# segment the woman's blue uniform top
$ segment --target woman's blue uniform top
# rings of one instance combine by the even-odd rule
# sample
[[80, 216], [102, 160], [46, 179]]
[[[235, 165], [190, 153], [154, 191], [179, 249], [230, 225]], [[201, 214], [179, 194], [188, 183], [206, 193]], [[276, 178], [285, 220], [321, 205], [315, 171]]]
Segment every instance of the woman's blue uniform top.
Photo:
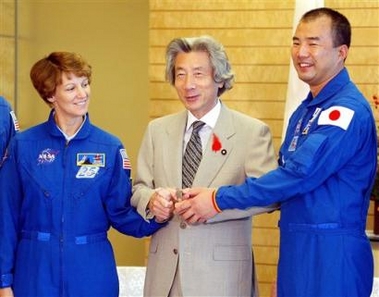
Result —
[[153, 221], [147, 222], [130, 205], [131, 189], [130, 170], [130, 161], [122, 144], [117, 138], [91, 124], [88, 116], [76, 136], [68, 142], [55, 123], [52, 110], [48, 121], [18, 134], [11, 141], [9, 158], [5, 161], [0, 176], [1, 195], [0, 200], [0, 263], [1, 287], [12, 286], [16, 296], [44, 297], [65, 296], [85, 297], [102, 296], [118, 296], [118, 281], [113, 251], [106, 232], [112, 227], [125, 234], [137, 237], [148, 236], [162, 226]]

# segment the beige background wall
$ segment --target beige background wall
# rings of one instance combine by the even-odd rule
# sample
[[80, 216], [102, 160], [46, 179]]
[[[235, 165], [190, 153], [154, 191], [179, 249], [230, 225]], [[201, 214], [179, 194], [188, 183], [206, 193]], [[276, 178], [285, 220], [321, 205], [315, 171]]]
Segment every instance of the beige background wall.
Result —
[[15, 92], [15, 23], [15, 5], [13, 1], [0, 1], [0, 95], [6, 97], [14, 106]]
[[[269, 124], [273, 132], [276, 151], [279, 149], [287, 84], [294, 1], [266, 0], [114, 0], [18, 0], [17, 14], [14, 0], [0, 0], [0, 94], [4, 95], [15, 105], [22, 128], [26, 128], [46, 119], [48, 109], [32, 88], [29, 79], [29, 70], [34, 62], [49, 52], [57, 50], [77, 51], [84, 55], [94, 68], [90, 114], [93, 122], [119, 136], [127, 147], [134, 168], [137, 152], [146, 125], [149, 120], [178, 110], [182, 108], [173, 89], [164, 81], [164, 48], [173, 37], [210, 34], [224, 43], [236, 74], [236, 86], [222, 98], [229, 106], [261, 119]], [[349, 17], [353, 27], [352, 48], [347, 62], [352, 78], [359, 86], [367, 98], [379, 92], [379, 0], [325, 0], [325, 5], [338, 9]], [[278, 213], [256, 217], [254, 223], [253, 239], [261, 291], [263, 296], [268, 296], [269, 287], [276, 274], [277, 248], [279, 242], [276, 224], [278, 217]], [[115, 247], [118, 265], [145, 265], [147, 240], [135, 239], [112, 232], [111, 237]], [[17, 48], [14, 41], [16, 14], [18, 29]], [[369, 210], [368, 227], [372, 226], [372, 209]]]

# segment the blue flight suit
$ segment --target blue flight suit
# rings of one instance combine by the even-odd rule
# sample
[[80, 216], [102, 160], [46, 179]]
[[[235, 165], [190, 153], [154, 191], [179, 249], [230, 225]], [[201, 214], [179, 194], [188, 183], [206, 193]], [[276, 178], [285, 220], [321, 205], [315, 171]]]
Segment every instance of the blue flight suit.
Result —
[[15, 297], [117, 297], [119, 290], [117, 272], [112, 246], [107, 238], [107, 232], [111, 226], [124, 234], [140, 237], [150, 235], [162, 226], [154, 221], [146, 222], [130, 205], [131, 190], [130, 171], [130, 162], [121, 142], [115, 137], [91, 124], [88, 116], [76, 136], [68, 142], [54, 121], [54, 110], [47, 121], [18, 134], [11, 140], [9, 157], [4, 163], [0, 176], [0, 239], [0, 287], [12, 286]]
[[1, 166], [3, 155], [4, 157], [5, 152], [10, 140], [15, 134], [19, 129], [17, 120], [15, 115], [10, 105], [6, 100], [6, 99], [0, 96], [0, 166]]
[[216, 196], [216, 202], [221, 209], [238, 208], [242, 209], [252, 206], [261, 206], [281, 202], [280, 229], [280, 253], [278, 267], [278, 297], [369, 297], [372, 289], [373, 275], [373, 258], [370, 243], [365, 233], [365, 228], [371, 189], [376, 173], [377, 143], [375, 122], [368, 102], [350, 80], [347, 70], [343, 70], [329, 82], [314, 99], [310, 93], [291, 117], [285, 139], [280, 150], [278, 168], [257, 179], [251, 178], [246, 180], [244, 184], [234, 187], [226, 186], [219, 189]]

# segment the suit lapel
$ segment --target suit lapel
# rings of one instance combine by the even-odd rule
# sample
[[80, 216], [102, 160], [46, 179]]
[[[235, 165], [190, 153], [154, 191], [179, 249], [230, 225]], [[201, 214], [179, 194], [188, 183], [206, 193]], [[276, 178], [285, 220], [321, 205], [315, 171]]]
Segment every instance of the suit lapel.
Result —
[[[223, 165], [229, 157], [233, 149], [234, 145], [232, 138], [235, 132], [232, 116], [230, 110], [226, 107], [223, 104], [215, 127], [211, 136], [209, 140], [193, 184], [194, 187], [199, 186], [205, 187], [209, 187], [222, 168]], [[212, 150], [212, 145], [215, 141], [214, 139], [215, 135], [218, 138], [221, 144], [221, 148], [216, 151]]]
[[172, 121], [166, 126], [164, 144], [165, 148], [163, 154], [164, 174], [166, 175], [167, 181], [174, 182], [170, 187], [177, 187], [181, 188], [182, 179], [181, 174], [182, 176], [182, 151], [184, 130], [186, 125], [187, 115], [186, 110], [176, 116], [172, 117]]

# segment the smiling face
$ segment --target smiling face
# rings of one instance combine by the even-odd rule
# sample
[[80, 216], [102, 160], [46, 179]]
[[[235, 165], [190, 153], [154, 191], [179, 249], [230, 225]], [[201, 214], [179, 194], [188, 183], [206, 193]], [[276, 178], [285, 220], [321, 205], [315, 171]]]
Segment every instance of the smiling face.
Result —
[[88, 112], [89, 103], [90, 99], [90, 86], [88, 78], [84, 76], [79, 77], [71, 73], [62, 72], [62, 83], [57, 86], [54, 95], [48, 99], [54, 109], [55, 109], [56, 119], [58, 123], [73, 123], [77, 122], [77, 123], [81, 124], [83, 120], [83, 116]]
[[174, 85], [179, 97], [185, 108], [191, 112], [195, 117], [199, 119], [209, 112], [217, 103], [217, 97], [218, 89], [222, 87], [223, 83], [215, 83], [213, 76], [213, 71], [208, 54], [208, 53], [201, 51], [195, 51], [187, 53], [182, 52], [177, 55], [175, 61], [175, 80]]
[[331, 19], [325, 15], [315, 19], [301, 22], [298, 26], [294, 35], [291, 53], [294, 66], [300, 79], [309, 85], [313, 96], [317, 95], [322, 88], [336, 75], [343, 69], [345, 60], [348, 53], [348, 48], [345, 44], [335, 47], [332, 32]]

